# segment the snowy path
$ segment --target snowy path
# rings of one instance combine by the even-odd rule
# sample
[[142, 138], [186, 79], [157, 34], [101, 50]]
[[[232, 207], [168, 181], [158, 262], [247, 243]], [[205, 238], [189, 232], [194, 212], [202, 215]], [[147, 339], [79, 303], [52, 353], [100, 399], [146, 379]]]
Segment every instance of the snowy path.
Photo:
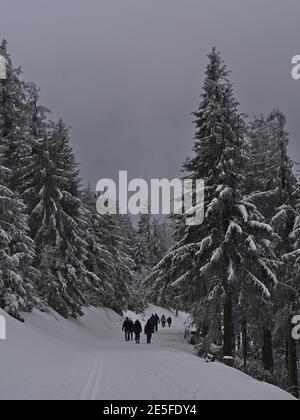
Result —
[[135, 344], [116, 341], [111, 341], [106, 343], [96, 359], [96, 372], [92, 372], [92, 387], [86, 387], [92, 392], [88, 394], [84, 393], [87, 399], [148, 399], [152, 400], [167, 399], [177, 400], [194, 399], [198, 400], [227, 399], [233, 398], [240, 399], [248, 398], [244, 390], [248, 387], [248, 397], [252, 399], [282, 398], [282, 391], [273, 388], [274, 395], [268, 398], [267, 385], [261, 384], [234, 370], [230, 370], [231, 381], [225, 380], [228, 369], [224, 366], [216, 364], [207, 365], [204, 361], [192, 355], [190, 346], [182, 345], [182, 331], [172, 330], [161, 332], [155, 336], [151, 345], [143, 344], [139, 346]]
[[[128, 343], [118, 340], [111, 340], [102, 344], [100, 353], [96, 356], [94, 364], [81, 398], [90, 399], [169, 399], [182, 399], [196, 397], [196, 393], [192, 392], [184, 384], [183, 378], [186, 362], [195, 357], [178, 349], [185, 347], [188, 352], [192, 349], [182, 343], [183, 336], [182, 331], [171, 330], [161, 332], [153, 337], [152, 345], [143, 344], [137, 345], [133, 342]], [[97, 377], [96, 370], [101, 372]], [[91, 390], [90, 395], [85, 391]]]
[[[239, 372], [219, 364], [208, 364], [192, 354], [192, 347], [183, 342], [183, 321], [176, 318], [174, 328], [162, 330], [153, 336], [153, 343], [149, 345], [145, 344], [145, 336], [142, 337], [142, 344], [137, 345], [133, 342], [126, 343], [121, 332], [122, 320], [114, 311], [89, 309], [82, 321], [66, 321], [55, 314], [55, 317], [38, 313], [27, 315], [27, 322], [23, 325], [8, 318], [8, 340], [0, 343], [0, 399], [67, 399], [82, 400], [113, 399], [137, 400], [142, 399], [157, 400], [164, 399], [177, 400], [194, 399], [198, 400], [233, 399], [291, 399], [289, 395], [275, 387], [258, 382]], [[151, 307], [150, 311], [156, 311], [161, 315], [158, 308]]]

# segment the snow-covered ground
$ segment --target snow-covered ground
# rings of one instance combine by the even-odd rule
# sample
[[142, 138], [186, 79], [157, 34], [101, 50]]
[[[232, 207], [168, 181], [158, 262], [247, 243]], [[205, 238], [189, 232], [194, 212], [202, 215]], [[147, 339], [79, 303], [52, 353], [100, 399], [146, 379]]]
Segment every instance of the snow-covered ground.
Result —
[[[156, 400], [165, 399], [177, 400], [194, 399], [198, 400], [231, 399], [255, 399], [272, 400], [293, 399], [290, 395], [275, 387], [255, 381], [242, 373], [219, 364], [207, 364], [192, 354], [192, 347], [183, 342], [184, 315], [180, 314], [176, 320], [173, 313], [174, 324], [171, 330], [166, 329], [155, 335], [151, 345], [145, 344], [145, 336], [142, 337], [142, 344], [126, 343], [121, 332], [123, 319], [112, 310], [100, 309], [87, 309], [83, 318], [79, 321], [62, 319], [57, 313], [45, 314], [35, 312], [26, 316], [26, 323], [22, 324], [9, 317], [0, 309], [0, 315], [5, 316], [7, 320], [7, 341], [0, 341], [0, 399], [80, 399], [84, 400], [107, 399], [123, 399], [127, 400], [144, 399]], [[169, 312], [160, 308], [151, 306], [144, 317], [144, 320], [152, 313], [169, 316]], [[129, 314], [135, 320], [137, 315]]]

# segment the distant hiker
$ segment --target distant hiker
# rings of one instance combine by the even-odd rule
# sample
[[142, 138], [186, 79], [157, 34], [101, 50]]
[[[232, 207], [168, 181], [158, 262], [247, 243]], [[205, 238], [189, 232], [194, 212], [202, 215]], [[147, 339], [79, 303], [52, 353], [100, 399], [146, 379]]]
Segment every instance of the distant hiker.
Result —
[[129, 319], [127, 316], [123, 325], [122, 331], [125, 332], [125, 340], [127, 343], [130, 339], [131, 324]]
[[153, 333], [153, 325], [151, 319], [149, 319], [145, 327], [145, 334], [147, 337], [147, 344], [151, 344], [152, 337]]
[[142, 326], [139, 320], [136, 320], [135, 325], [134, 323], [134, 328], [135, 338], [136, 344], [140, 344], [140, 338], [142, 331]]
[[167, 320], [167, 322], [169, 326], [170, 329], [172, 324], [172, 319], [170, 316]]
[[134, 335], [134, 324], [132, 320], [133, 319], [129, 319], [129, 329], [130, 327], [129, 334], [129, 340], [132, 341], [133, 341]]
[[162, 327], [165, 328], [166, 324], [166, 318], [164, 314], [161, 319]]
[[154, 315], [152, 313], [151, 319], [150, 317], [150, 322], [152, 326], [152, 333], [156, 332], [155, 331], [156, 319]]
[[160, 322], [160, 318], [159, 318], [158, 314], [155, 314], [155, 330], [156, 334], [158, 331], [158, 327]]

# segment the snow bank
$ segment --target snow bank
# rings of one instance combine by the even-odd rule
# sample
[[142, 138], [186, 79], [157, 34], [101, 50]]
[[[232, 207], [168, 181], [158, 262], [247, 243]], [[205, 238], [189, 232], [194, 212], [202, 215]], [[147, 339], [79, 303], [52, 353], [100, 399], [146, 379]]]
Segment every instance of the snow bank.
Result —
[[[266, 384], [260, 383], [237, 371], [218, 364], [208, 364], [193, 355], [191, 347], [183, 343], [183, 325], [186, 315], [181, 313], [177, 319], [171, 312], [152, 305], [140, 319], [145, 320], [153, 313], [171, 315], [174, 321], [172, 329], [167, 328], [154, 336], [152, 345], [125, 343], [121, 332], [122, 318], [110, 309], [86, 309], [84, 317], [78, 321], [64, 319], [54, 312], [50, 314], [34, 313], [25, 315], [26, 323], [22, 324], [8, 316], [0, 309], [0, 314], [7, 319], [7, 341], [0, 341], [0, 399], [112, 399], [151, 399], [155, 400], [164, 399], [178, 400], [183, 399], [263, 399], [272, 400], [293, 399], [289, 395], [277, 388]], [[138, 315], [128, 313], [134, 320]]]

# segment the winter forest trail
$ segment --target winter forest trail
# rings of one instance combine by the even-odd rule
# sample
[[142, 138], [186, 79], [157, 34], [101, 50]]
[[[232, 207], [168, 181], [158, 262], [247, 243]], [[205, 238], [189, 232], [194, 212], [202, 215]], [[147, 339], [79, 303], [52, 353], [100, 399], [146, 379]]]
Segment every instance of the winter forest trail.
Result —
[[[178, 363], [183, 363], [181, 346], [185, 346], [182, 342], [183, 335], [181, 331], [172, 330], [168, 331], [166, 330], [154, 335], [152, 345], [145, 344], [145, 337], [143, 337], [141, 345], [137, 345], [133, 342], [126, 343], [120, 340], [110, 340], [103, 344], [101, 351], [95, 358], [94, 363], [81, 399], [122, 399], [126, 400], [131, 399], [165, 399], [172, 398], [177, 399], [188, 398], [191, 392], [184, 388], [184, 383]], [[175, 355], [181, 354], [180, 359]], [[174, 347], [174, 343], [177, 343], [177, 347]], [[186, 346], [188, 351], [190, 346]], [[179, 369], [177, 373], [175, 369]]]
[[[174, 324], [172, 328], [161, 329], [159, 333], [154, 335], [152, 345], [145, 344], [146, 338], [143, 333], [141, 345], [137, 345], [133, 342], [126, 343], [121, 331], [123, 319], [113, 311], [104, 309], [87, 309], [84, 317], [79, 321], [66, 321], [57, 315], [53, 316], [36, 312], [26, 316], [26, 324], [21, 324], [9, 318], [7, 327], [8, 339], [4, 342], [0, 342], [0, 399], [36, 399], [47, 400], [51, 399], [90, 400], [107, 399], [138, 400], [142, 399], [157, 400], [166, 399], [173, 400], [256, 399], [291, 399], [289, 395], [277, 388], [256, 381], [242, 373], [219, 364], [207, 364], [192, 353], [192, 347], [184, 343], [184, 315], [180, 314], [179, 318], [175, 318], [173, 313]], [[156, 307], [150, 307], [145, 316], [140, 318], [143, 322], [153, 312], [161, 316], [163, 310], [168, 317], [169, 312]], [[129, 314], [134, 319], [137, 315]]]
[[[91, 371], [93, 385], [88, 394], [84, 393], [88, 400], [103, 399], [108, 400], [112, 399], [133, 400], [147, 399], [152, 400], [197, 400], [228, 399], [232, 398], [247, 399], [246, 389], [248, 388], [248, 397], [258, 399], [268, 399], [268, 394], [264, 388], [269, 385], [261, 384], [234, 370], [228, 372], [228, 368], [218, 364], [208, 364], [191, 354], [191, 347], [183, 343], [183, 331], [179, 329], [166, 329], [161, 331], [153, 337], [153, 343], [149, 345], [145, 344], [137, 345], [133, 342], [128, 343], [110, 340], [102, 349], [101, 355], [96, 356], [96, 369], [99, 373]], [[236, 381], [224, 380], [226, 373], [231, 374], [236, 377]], [[280, 398], [281, 391], [276, 389], [273, 399]]]

